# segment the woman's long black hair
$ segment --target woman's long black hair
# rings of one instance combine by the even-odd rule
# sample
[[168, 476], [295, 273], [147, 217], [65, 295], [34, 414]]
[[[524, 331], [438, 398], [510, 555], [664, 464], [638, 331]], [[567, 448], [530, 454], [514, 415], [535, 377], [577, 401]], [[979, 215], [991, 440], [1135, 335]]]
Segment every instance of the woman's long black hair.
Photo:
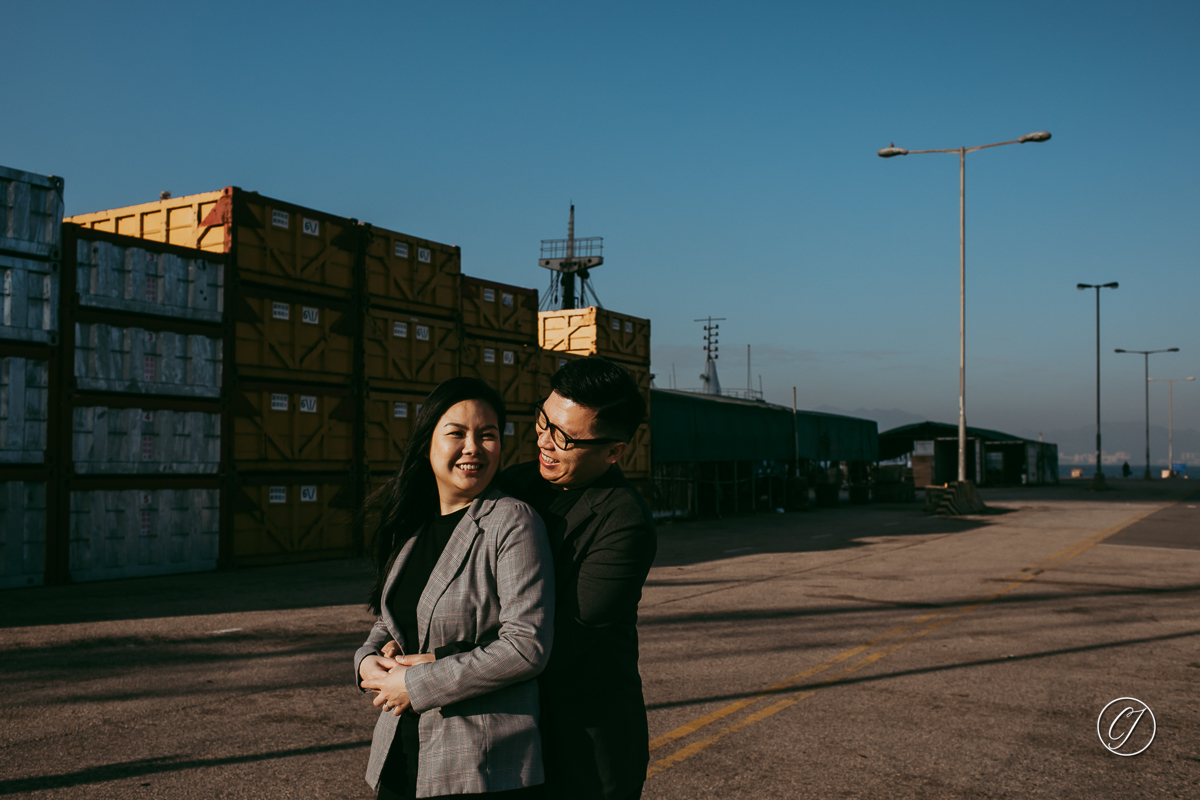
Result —
[[380, 614], [383, 602], [382, 591], [393, 561], [404, 543], [422, 527], [438, 516], [440, 508], [438, 490], [429, 459], [432, 438], [438, 423], [448, 410], [458, 403], [470, 400], [483, 401], [495, 411], [502, 440], [506, 422], [504, 401], [495, 390], [482, 380], [466, 377], [456, 377], [443, 382], [427, 397], [415, 419], [410, 438], [399, 470], [367, 500], [368, 509], [378, 508], [380, 516], [372, 545], [375, 580], [369, 594], [368, 606], [372, 613]]

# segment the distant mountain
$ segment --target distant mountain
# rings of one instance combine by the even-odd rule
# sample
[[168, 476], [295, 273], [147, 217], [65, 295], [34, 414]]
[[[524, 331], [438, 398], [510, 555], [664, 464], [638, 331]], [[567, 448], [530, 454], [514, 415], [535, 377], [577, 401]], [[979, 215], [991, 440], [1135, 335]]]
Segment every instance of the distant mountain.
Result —
[[925, 417], [899, 409], [875, 409], [859, 408], [852, 411], [826, 405], [822, 405], [815, 409], [818, 412], [843, 415], [874, 420], [878, 423], [879, 431], [885, 431], [900, 426], [927, 421]]
[[[1104, 423], [1102, 427], [1102, 441], [1105, 463], [1120, 464], [1127, 460], [1134, 468], [1145, 463], [1146, 435], [1144, 422], [1127, 422]], [[1044, 440], [1058, 444], [1060, 466], [1094, 463], [1096, 427], [1092, 424], [1068, 429], [1040, 431]], [[1200, 465], [1200, 430], [1175, 428], [1174, 433], [1173, 459], [1178, 462]], [[1165, 466], [1167, 458], [1168, 432], [1166, 426], [1152, 425], [1150, 429], [1150, 454], [1152, 467]], [[1023, 430], [1016, 433], [1026, 438], [1037, 439], [1039, 431]]]

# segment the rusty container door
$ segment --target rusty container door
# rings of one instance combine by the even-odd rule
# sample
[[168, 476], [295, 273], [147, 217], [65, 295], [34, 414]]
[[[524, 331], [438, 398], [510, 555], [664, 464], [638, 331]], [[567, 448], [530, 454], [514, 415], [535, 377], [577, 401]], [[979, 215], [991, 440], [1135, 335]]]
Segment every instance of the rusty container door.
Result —
[[411, 434], [412, 424], [428, 393], [391, 391], [372, 388], [366, 400], [366, 436], [365, 449], [369, 469], [373, 471], [393, 472], [399, 468]]
[[371, 235], [365, 258], [366, 285], [372, 304], [400, 307], [417, 313], [449, 316], [458, 310], [461, 267], [461, 252], [459, 248], [413, 237], [376, 227], [370, 227]]
[[219, 520], [219, 492], [214, 486], [201, 488], [106, 488], [70, 491], [69, 541], [71, 577], [75, 582], [211, 570], [216, 568]]
[[0, 485], [0, 585], [1, 589], [42, 585], [45, 570], [47, 515], [47, 484], [43, 482], [19, 481], [2, 481]]
[[0, 464], [43, 464], [46, 460], [49, 417], [49, 362], [45, 360], [29, 359], [17, 357], [0, 357]]
[[151, 474], [166, 475], [189, 474], [216, 474], [219, 468], [221, 435], [220, 414], [181, 410], [77, 406], [72, 409], [72, 449], [75, 474]]
[[499, 392], [510, 414], [530, 414], [535, 403], [542, 399], [538, 392], [539, 350], [535, 346], [468, 337], [464, 339], [460, 356], [461, 372], [463, 376], [479, 378]]
[[52, 176], [44, 176], [0, 166], [0, 249], [35, 259], [58, 261], [61, 257], [61, 224], [63, 217], [63, 179]]
[[75, 326], [74, 371], [76, 388], [84, 390], [130, 392], [216, 398], [220, 396], [222, 375], [222, 341], [215, 337], [187, 334], [136, 327], [119, 327], [111, 324], [78, 322]]
[[225, 191], [214, 191], [68, 217], [64, 221], [89, 229], [217, 253], [225, 253], [225, 226], [220, 222], [208, 225], [202, 224], [225, 195]]
[[151, 248], [134, 239], [85, 230], [80, 232], [76, 242], [75, 288], [81, 306], [142, 314], [169, 315], [175, 318], [220, 323], [224, 310], [224, 258], [178, 248]]
[[418, 315], [409, 312], [372, 307], [365, 319], [364, 342], [366, 379], [375, 387], [404, 391], [430, 391], [443, 381], [459, 374], [459, 337], [457, 324], [453, 319]]
[[233, 426], [233, 458], [239, 470], [349, 470], [353, 462], [353, 402], [345, 388], [277, 383], [246, 383], [238, 386], [232, 398]]
[[328, 476], [308, 477], [292, 473], [248, 479], [235, 489], [233, 502], [234, 532], [234, 561], [239, 566], [281, 564], [349, 557], [353, 551], [350, 520], [348, 484], [345, 479]]
[[42, 261], [0, 254], [0, 289], [3, 293], [3, 307], [0, 319], [0, 340], [22, 341], [50, 345], [58, 345], [59, 316], [60, 266], [59, 261]]
[[258, 290], [247, 287], [242, 293], [236, 311], [236, 361], [238, 377], [242, 379], [272, 379], [346, 381], [352, 375], [355, 334], [354, 317], [348, 304], [313, 296], [298, 297], [281, 290]]
[[468, 336], [518, 342], [524, 344], [537, 343], [538, 321], [538, 296], [536, 290], [519, 287], [463, 276], [460, 306], [464, 330]]

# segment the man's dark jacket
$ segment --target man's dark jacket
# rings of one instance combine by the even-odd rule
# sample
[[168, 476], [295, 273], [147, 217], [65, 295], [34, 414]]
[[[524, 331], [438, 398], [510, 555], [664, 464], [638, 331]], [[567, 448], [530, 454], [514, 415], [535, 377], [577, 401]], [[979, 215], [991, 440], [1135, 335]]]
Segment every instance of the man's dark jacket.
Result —
[[[636, 793], [644, 782], [649, 758], [647, 719], [638, 664], [637, 609], [644, 583], [656, 553], [657, 541], [652, 515], [641, 495], [615, 466], [585, 490], [559, 526], [547, 522], [555, 568], [556, 602], [554, 640], [548, 666], [540, 677], [543, 744], [549, 800], [601, 798], [615, 800]], [[544, 517], [558, 490], [540, 477], [537, 461], [512, 467], [501, 476], [501, 488], [533, 506]]]

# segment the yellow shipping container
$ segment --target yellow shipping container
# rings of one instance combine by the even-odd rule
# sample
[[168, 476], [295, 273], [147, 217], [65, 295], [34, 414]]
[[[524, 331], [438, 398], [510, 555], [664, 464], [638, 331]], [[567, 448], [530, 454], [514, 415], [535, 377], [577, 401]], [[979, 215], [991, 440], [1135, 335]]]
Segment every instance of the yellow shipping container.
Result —
[[348, 305], [314, 297], [299, 297], [283, 292], [245, 290], [236, 315], [236, 360], [239, 376], [288, 380], [306, 379], [339, 380], [351, 375], [353, 366], [354, 323]]
[[484, 338], [503, 339], [533, 344], [537, 340], [538, 318], [538, 296], [536, 290], [507, 285], [463, 275], [460, 306], [464, 328], [467, 335]]
[[506, 469], [514, 465], [534, 460], [537, 453], [537, 436], [534, 416], [528, 415], [519, 415], [509, 414], [502, 438], [501, 469]]
[[459, 336], [457, 323], [453, 320], [412, 314], [407, 311], [371, 308], [365, 320], [364, 343], [367, 380], [374, 386], [398, 390], [429, 391], [448, 378], [458, 375]]
[[497, 390], [505, 401], [507, 412], [514, 414], [530, 414], [534, 403], [543, 398], [538, 393], [539, 350], [535, 346], [518, 344], [488, 339], [467, 337], [463, 342], [460, 355], [460, 375], [479, 378]]
[[544, 349], [587, 356], [595, 354], [630, 363], [648, 364], [650, 360], [650, 321], [595, 307], [580, 309], [566, 309], [559, 311], [539, 312], [539, 345]]
[[103, 211], [66, 217], [65, 221], [93, 229], [218, 253], [225, 253], [225, 230], [223, 225], [202, 225], [201, 221], [209, 215], [225, 195], [226, 190], [220, 190]]
[[251, 566], [343, 558], [354, 554], [349, 505], [353, 504], [349, 484], [326, 476], [279, 475], [235, 487], [232, 550], [236, 566]]
[[240, 385], [233, 398], [233, 459], [240, 470], [346, 470], [353, 461], [353, 403], [345, 388], [262, 383]]
[[366, 250], [366, 286], [373, 303], [393, 304], [410, 310], [445, 315], [455, 312], [458, 308], [461, 265], [461, 252], [458, 247], [441, 244], [369, 225], [370, 241]]
[[391, 391], [372, 387], [366, 400], [366, 435], [365, 450], [370, 471], [394, 471], [399, 468], [410, 437], [413, 423], [422, 403], [427, 396], [427, 392]]

